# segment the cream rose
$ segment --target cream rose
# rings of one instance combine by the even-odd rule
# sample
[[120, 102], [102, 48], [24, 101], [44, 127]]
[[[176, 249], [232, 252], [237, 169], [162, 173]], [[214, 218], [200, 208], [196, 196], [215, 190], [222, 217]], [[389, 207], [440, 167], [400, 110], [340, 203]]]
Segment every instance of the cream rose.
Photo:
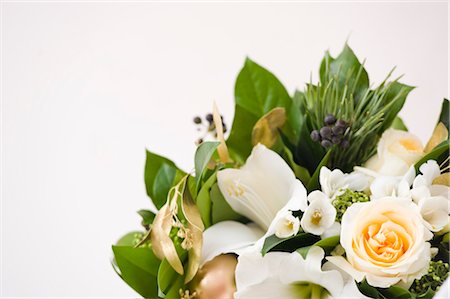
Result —
[[419, 160], [424, 154], [424, 149], [420, 140], [414, 135], [405, 131], [391, 129], [387, 129], [383, 134], [378, 144], [377, 150], [377, 154], [369, 159], [364, 166], [369, 169], [374, 171], [382, 175], [395, 176], [401, 176], [407, 173], [409, 167]]
[[391, 197], [386, 197], [374, 201], [354, 204], [348, 208], [343, 217], [341, 225], [341, 245], [345, 250], [346, 258], [338, 256], [328, 257], [329, 261], [347, 272], [359, 282], [366, 278], [368, 283], [373, 286], [385, 288], [395, 284], [405, 287], [409, 287], [415, 279], [419, 278], [427, 272], [431, 256], [430, 243], [426, 242], [432, 237], [431, 232], [427, 230], [423, 223], [420, 213], [412, 201]]

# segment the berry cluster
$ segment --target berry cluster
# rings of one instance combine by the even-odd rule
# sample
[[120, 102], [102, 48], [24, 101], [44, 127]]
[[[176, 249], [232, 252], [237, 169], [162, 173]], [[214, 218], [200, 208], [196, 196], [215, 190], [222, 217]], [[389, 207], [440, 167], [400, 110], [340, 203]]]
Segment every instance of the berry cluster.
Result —
[[[217, 138], [217, 134], [215, 125], [213, 120], [213, 116], [210, 112], [205, 116], [204, 120], [199, 116], [197, 116], [193, 118], [193, 122], [197, 125], [197, 131], [203, 131], [203, 136], [202, 136], [195, 141], [197, 145], [201, 144], [208, 135], [212, 135], [215, 138]], [[227, 132], [227, 127], [223, 119], [223, 116], [221, 116], [223, 131], [224, 133]]]
[[312, 140], [318, 142], [325, 148], [329, 148], [334, 145], [340, 145], [343, 149], [348, 148], [349, 144], [349, 140], [345, 135], [349, 128], [349, 124], [345, 121], [341, 119], [337, 120], [335, 116], [331, 114], [327, 114], [324, 119], [324, 126], [319, 130], [313, 130], [310, 135]]

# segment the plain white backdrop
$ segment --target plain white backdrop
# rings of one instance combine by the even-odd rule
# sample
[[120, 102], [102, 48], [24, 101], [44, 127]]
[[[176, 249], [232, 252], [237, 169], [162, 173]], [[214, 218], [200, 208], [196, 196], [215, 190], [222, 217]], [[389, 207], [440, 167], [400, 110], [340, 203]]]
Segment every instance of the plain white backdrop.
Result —
[[448, 96], [448, 3], [105, 3], [25, 3], [3, 2], [1, 16], [2, 34], [1, 97], [2, 149], [1, 200], [1, 297], [138, 297], [116, 276], [109, 263], [112, 243], [124, 233], [140, 228], [137, 210], [152, 206], [144, 191], [143, 174], [146, 147], [172, 159], [185, 170], [192, 169], [196, 134], [191, 117], [209, 112], [214, 99], [230, 125], [232, 120], [234, 80], [247, 55], [275, 73], [291, 93], [297, 88], [302, 88], [311, 75], [316, 79], [319, 64], [325, 50], [330, 49], [333, 55], [338, 54], [347, 39], [359, 58], [367, 58], [366, 66], [371, 80], [377, 83], [396, 65], [396, 75], [405, 74], [403, 82], [416, 86], [401, 114], [410, 130], [425, 142], [431, 133], [443, 98]]

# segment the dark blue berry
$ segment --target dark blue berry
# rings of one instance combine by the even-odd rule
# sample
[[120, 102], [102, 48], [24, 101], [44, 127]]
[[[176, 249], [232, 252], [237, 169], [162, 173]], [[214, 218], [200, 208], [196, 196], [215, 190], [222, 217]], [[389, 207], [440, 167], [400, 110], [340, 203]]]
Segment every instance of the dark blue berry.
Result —
[[206, 115], [205, 119], [210, 123], [214, 122], [213, 121], [213, 115], [210, 113]]
[[341, 120], [337, 120], [335, 125], [338, 127], [340, 127], [344, 128], [344, 131], [348, 126], [348, 125], [346, 121], [339, 119]]
[[202, 123], [202, 119], [200, 117], [196, 116], [195, 118], [194, 116], [193, 122], [196, 124], [201, 124]]
[[330, 114], [329, 114], [325, 116], [324, 120], [325, 124], [330, 125], [334, 124], [336, 121], [336, 119], [334, 115]]
[[320, 135], [318, 130], [313, 130], [310, 135], [312, 140], [316, 142], [319, 141], [320, 141], [321, 137], [320, 139]]
[[330, 127], [325, 126], [320, 129], [320, 136], [324, 139], [330, 139], [332, 135], [332, 131]]
[[344, 127], [339, 126], [335, 125], [337, 126], [332, 127], [332, 130], [333, 134], [338, 135], [342, 135], [344, 133], [345, 129]]
[[341, 136], [333, 136], [331, 140], [332, 143], [335, 144], [339, 144], [341, 142], [342, 138]]

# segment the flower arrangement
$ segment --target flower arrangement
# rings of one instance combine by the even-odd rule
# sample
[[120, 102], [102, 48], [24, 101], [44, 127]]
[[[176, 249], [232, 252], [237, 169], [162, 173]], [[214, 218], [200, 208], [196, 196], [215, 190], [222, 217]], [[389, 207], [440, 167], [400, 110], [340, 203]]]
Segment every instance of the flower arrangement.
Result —
[[199, 138], [194, 160], [195, 170], [186, 173], [168, 159], [148, 151], [145, 166], [146, 191], [158, 211], [141, 210], [142, 229], [123, 236], [113, 247], [113, 268], [122, 279], [144, 298], [432, 298], [448, 276], [449, 244], [449, 101], [444, 99], [440, 117], [428, 143], [424, 147], [419, 139], [410, 133], [397, 115], [413, 87], [400, 83], [398, 78], [391, 79], [392, 71], [377, 88], [370, 84], [367, 71], [347, 44], [337, 58], [326, 53], [320, 66], [320, 82], [309, 82], [304, 89], [290, 96], [279, 80], [266, 69], [247, 58], [235, 84], [235, 116], [227, 139], [225, 139], [226, 125], [215, 106], [204, 122], [199, 116], [194, 119], [195, 124], [207, 123], [205, 136], [211, 135], [209, 142]]

